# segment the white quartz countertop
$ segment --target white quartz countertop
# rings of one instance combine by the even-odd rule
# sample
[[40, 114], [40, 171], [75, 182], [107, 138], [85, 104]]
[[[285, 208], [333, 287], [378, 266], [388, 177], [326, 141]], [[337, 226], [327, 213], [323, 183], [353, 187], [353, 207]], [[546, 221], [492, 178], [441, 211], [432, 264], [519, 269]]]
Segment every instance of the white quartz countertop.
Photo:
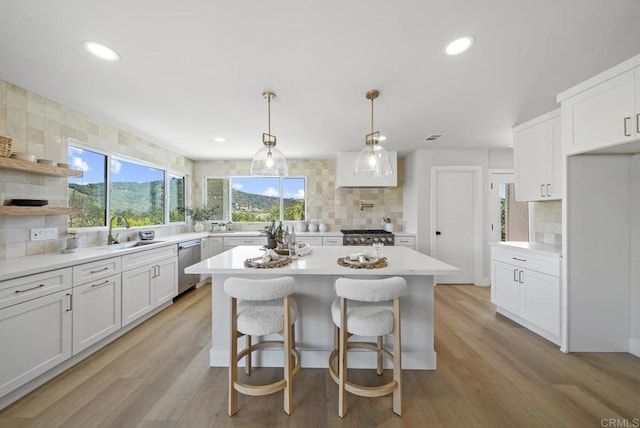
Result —
[[[184, 233], [165, 236], [157, 236], [156, 243], [143, 246], [125, 249], [119, 249], [115, 246], [82, 247], [73, 252], [64, 254], [59, 252], [5, 259], [0, 260], [0, 281], [80, 264], [152, 249], [194, 239], [210, 237], [225, 237], [260, 236], [260, 231], [229, 231], [225, 232], [200, 232]], [[331, 237], [342, 236], [341, 231], [331, 232], [300, 232], [298, 236], [310, 236]], [[415, 236], [411, 234], [401, 232], [394, 235], [398, 236]], [[346, 249], [345, 256], [350, 251]]]
[[376, 269], [354, 269], [337, 265], [338, 258], [348, 256], [352, 253], [371, 251], [371, 246], [362, 247], [354, 246], [343, 247], [335, 246], [313, 247], [311, 254], [294, 260], [288, 265], [280, 268], [264, 269], [248, 268], [244, 267], [244, 261], [248, 258], [254, 258], [265, 254], [258, 246], [239, 246], [184, 269], [186, 273], [199, 274], [277, 275], [390, 275], [443, 275], [459, 273], [459, 269], [406, 247], [396, 246], [384, 246], [384, 255], [387, 259], [388, 267]]
[[548, 244], [544, 244], [532, 242], [507, 241], [503, 242], [493, 242], [489, 244], [497, 247], [508, 247], [546, 254], [555, 254], [561, 256], [562, 252], [561, 247]]

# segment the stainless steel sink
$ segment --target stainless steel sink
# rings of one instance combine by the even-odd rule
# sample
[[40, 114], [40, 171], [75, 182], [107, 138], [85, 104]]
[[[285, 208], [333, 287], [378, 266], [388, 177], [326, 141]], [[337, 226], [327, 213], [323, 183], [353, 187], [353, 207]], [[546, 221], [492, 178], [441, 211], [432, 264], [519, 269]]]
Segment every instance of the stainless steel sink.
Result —
[[95, 248], [99, 250], [114, 251], [118, 251], [133, 248], [145, 246], [164, 242], [166, 241], [152, 240], [150, 241], [136, 241], [126, 242], [109, 245], [99, 247]]

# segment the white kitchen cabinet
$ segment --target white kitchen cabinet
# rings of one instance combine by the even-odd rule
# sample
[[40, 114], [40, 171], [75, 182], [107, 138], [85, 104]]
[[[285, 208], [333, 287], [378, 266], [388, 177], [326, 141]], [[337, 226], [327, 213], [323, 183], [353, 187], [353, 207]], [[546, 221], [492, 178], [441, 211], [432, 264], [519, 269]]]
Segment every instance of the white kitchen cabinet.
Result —
[[[201, 255], [201, 261], [205, 260], [218, 254], [224, 251], [224, 241], [223, 237], [210, 237], [203, 239], [203, 243]], [[200, 281], [205, 281], [210, 275], [200, 275]]]
[[312, 236], [304, 235], [306, 236], [297, 235], [297, 241], [306, 243], [307, 244], [311, 246], [322, 246], [323, 244], [323, 238], [320, 236]]
[[71, 282], [66, 283], [68, 289], [29, 300], [0, 310], [0, 397], [10, 392], [54, 367], [71, 357], [72, 353], [72, 305]]
[[243, 237], [224, 237], [224, 249], [225, 251], [234, 247], [244, 245], [265, 245], [268, 239], [264, 236], [245, 236]]
[[123, 256], [122, 291], [122, 326], [124, 327], [177, 295], [178, 280], [177, 263], [177, 246], [173, 245], [152, 250], [145, 251]]
[[206, 257], [202, 256], [202, 260], [212, 257], [223, 252], [224, 250], [224, 241], [222, 237], [210, 237], [207, 239], [206, 250]]
[[561, 103], [563, 151], [568, 155], [586, 152], [640, 139], [640, 54], [558, 95], [556, 100]]
[[116, 274], [73, 287], [73, 351], [74, 355], [113, 333], [121, 328], [121, 276], [119, 272]]
[[544, 254], [539, 252], [534, 252], [519, 248], [500, 247], [492, 246], [491, 273], [491, 302], [497, 306], [497, 312], [504, 315], [557, 344], [560, 344], [561, 312], [560, 262], [559, 255], [555, 253]]
[[153, 288], [154, 302], [154, 308], [172, 299], [177, 295], [178, 289], [178, 262], [177, 258], [169, 258], [156, 263], [156, 269]]
[[516, 200], [523, 201], [537, 201], [558, 199], [562, 198], [561, 154], [560, 109], [547, 114], [514, 128], [514, 161]]
[[400, 236], [396, 235], [394, 241], [394, 245], [397, 246], [403, 246], [408, 247], [412, 249], [415, 249], [415, 242], [416, 238], [412, 236]]
[[361, 177], [354, 174], [355, 161], [359, 152], [340, 152], [337, 154], [336, 169], [336, 188], [347, 187], [397, 187], [398, 178], [397, 157], [397, 152], [393, 151], [387, 151], [392, 170], [392, 174], [384, 177]]
[[326, 246], [341, 246], [343, 245], [343, 241], [342, 237], [323, 237], [322, 240], [323, 244], [321, 245]]

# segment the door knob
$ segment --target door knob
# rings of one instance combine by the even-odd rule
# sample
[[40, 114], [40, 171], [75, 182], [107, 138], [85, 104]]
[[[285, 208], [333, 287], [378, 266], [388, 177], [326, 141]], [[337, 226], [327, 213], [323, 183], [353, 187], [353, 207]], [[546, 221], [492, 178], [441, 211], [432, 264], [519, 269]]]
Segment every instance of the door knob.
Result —
[[440, 231], [436, 231], [436, 235], [438, 236], [442, 234], [441, 233]]

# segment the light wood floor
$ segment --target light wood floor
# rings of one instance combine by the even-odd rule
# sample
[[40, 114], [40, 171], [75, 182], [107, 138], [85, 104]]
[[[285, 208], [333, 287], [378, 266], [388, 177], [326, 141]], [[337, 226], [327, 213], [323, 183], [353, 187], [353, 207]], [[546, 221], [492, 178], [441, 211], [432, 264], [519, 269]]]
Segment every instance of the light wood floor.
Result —
[[[438, 371], [404, 371], [404, 413], [401, 418], [392, 414], [390, 397], [370, 399], [348, 396], [349, 413], [342, 421], [337, 415], [337, 389], [325, 369], [303, 369], [294, 386], [294, 412], [289, 418], [282, 410], [282, 394], [265, 397], [241, 397], [239, 414], [232, 418], [227, 416], [227, 370], [208, 366], [210, 334], [210, 287], [206, 286], [184, 297], [171, 307], [0, 413], [0, 427], [213, 427], [242, 426], [339, 427], [343, 426], [474, 427], [601, 427], [601, 418], [627, 419], [630, 424], [640, 419], [640, 359], [628, 354], [563, 354], [554, 345], [495, 313], [489, 301], [489, 289], [465, 285], [445, 285], [436, 287], [436, 350], [438, 354]], [[258, 369], [252, 376], [259, 380], [270, 380], [281, 374], [279, 369]], [[356, 371], [359, 382], [369, 371]]]

